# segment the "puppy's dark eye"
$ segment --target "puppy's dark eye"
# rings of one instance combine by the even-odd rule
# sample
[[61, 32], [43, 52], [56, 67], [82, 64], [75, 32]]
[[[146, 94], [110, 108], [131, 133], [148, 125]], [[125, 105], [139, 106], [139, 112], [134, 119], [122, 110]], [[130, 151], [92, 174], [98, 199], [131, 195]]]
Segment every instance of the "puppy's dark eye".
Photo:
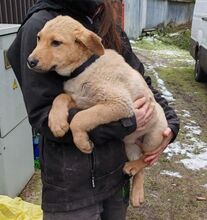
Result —
[[51, 43], [51, 44], [53, 47], [57, 47], [61, 45], [63, 42], [57, 40], [53, 40]]
[[37, 41], [40, 41], [40, 36], [37, 36]]

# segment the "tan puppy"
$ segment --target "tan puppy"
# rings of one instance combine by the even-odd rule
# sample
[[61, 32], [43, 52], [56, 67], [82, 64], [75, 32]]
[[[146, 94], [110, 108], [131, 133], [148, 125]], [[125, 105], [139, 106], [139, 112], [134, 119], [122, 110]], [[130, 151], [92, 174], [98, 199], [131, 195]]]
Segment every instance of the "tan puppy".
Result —
[[[155, 100], [151, 91], [141, 75], [127, 64], [122, 57], [115, 51], [108, 49], [104, 49], [100, 39], [97, 35], [83, 27], [80, 23], [67, 16], [59, 16], [48, 22], [42, 30], [38, 34], [38, 38], [37, 46], [29, 57], [28, 61], [30, 68], [40, 72], [46, 72], [52, 69], [62, 76], [69, 76], [78, 67], [90, 58], [94, 54], [101, 56], [80, 74], [76, 77], [67, 81], [64, 85], [65, 94], [61, 94], [54, 100], [52, 108], [49, 115], [49, 126], [54, 135], [58, 137], [64, 136], [68, 129], [72, 131], [74, 142], [79, 149], [85, 153], [91, 153], [93, 145], [88, 136], [87, 132], [101, 124], [106, 124], [124, 118], [131, 117], [134, 113], [133, 102], [140, 97], [144, 97], [155, 106], [152, 119], [148, 123], [145, 130], [141, 132], [135, 132], [125, 138], [126, 150], [130, 162], [125, 165], [124, 171], [129, 174], [134, 175], [132, 191], [132, 205], [137, 206], [144, 200], [143, 181], [143, 168], [148, 165], [143, 161], [143, 154], [151, 151], [160, 145], [163, 139], [162, 133], [167, 127], [167, 122], [163, 110]], [[68, 109], [75, 106], [83, 110], [75, 115], [70, 125], [67, 123], [68, 113]], [[137, 146], [136, 141], [138, 138], [142, 138], [143, 143], [142, 150]]]

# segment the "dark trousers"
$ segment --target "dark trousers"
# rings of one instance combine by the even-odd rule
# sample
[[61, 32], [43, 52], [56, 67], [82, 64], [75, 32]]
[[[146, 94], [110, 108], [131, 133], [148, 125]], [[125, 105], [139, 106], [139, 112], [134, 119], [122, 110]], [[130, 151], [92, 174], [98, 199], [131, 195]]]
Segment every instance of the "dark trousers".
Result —
[[112, 196], [106, 200], [104, 200], [104, 201], [89, 207], [87, 207], [73, 211], [67, 212], [58, 212], [56, 213], [44, 212], [43, 217], [44, 215], [43, 220], [125, 220], [126, 216], [127, 209], [129, 202], [129, 187], [127, 183], [125, 187], [124, 187]]

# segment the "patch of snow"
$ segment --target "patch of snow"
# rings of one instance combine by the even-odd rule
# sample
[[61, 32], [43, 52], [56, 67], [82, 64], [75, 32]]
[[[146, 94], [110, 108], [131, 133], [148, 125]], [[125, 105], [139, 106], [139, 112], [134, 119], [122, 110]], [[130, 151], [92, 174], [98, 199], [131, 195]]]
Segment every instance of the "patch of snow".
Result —
[[167, 55], [177, 55], [177, 51], [167, 50], [163, 50], [162, 52]]
[[205, 185], [202, 185], [202, 187], [207, 188], [207, 184], [203, 184]]
[[180, 116], [185, 118], [183, 129], [183, 133], [185, 133], [187, 138], [186, 143], [182, 143], [178, 141], [176, 141], [168, 146], [164, 152], [167, 154], [167, 158], [170, 159], [172, 156], [177, 155], [181, 155], [186, 157], [179, 162], [183, 163], [186, 168], [194, 170], [205, 169], [207, 169], [207, 143], [204, 142], [199, 139], [199, 135], [201, 134], [202, 130], [200, 126], [198, 126], [196, 122], [192, 120], [190, 120], [191, 115], [189, 114], [191, 113], [186, 110], [182, 110], [181, 114], [182, 115]]
[[170, 50], [166, 50], [152, 51], [156, 54], [163, 55], [173, 57], [179, 57], [183, 56], [182, 53], [181, 53], [177, 50], [172, 50], [168, 49]]
[[191, 135], [189, 136], [194, 135], [200, 135], [202, 131], [201, 130], [200, 126], [198, 126], [194, 124], [188, 124], [183, 127], [187, 130], [187, 134]]
[[138, 49], [134, 46], [132, 46], [132, 49], [134, 50]]
[[130, 40], [131, 45], [132, 44], [133, 44], [137, 43], [133, 40]]
[[149, 37], [144, 38], [144, 40], [149, 42], [160, 41], [158, 40], [153, 37], [151, 37], [147, 36]]
[[154, 69], [154, 66], [152, 65], [147, 65], [146, 67], [147, 71], [148, 69], [149, 71]]
[[177, 36], [179, 36], [181, 34], [178, 32], [174, 33], [169, 34], [170, 37]]
[[179, 178], [183, 178], [182, 177], [178, 172], [175, 172], [164, 170], [159, 173], [162, 175], [166, 175], [175, 177]]
[[[181, 160], [180, 162], [184, 164], [185, 167], [192, 170], [207, 169], [207, 143], [201, 141], [194, 137], [190, 139], [191, 144], [182, 144], [178, 141], [175, 142], [170, 144], [165, 150], [164, 152], [167, 153], [167, 157], [169, 160], [172, 156], [177, 155], [181, 155], [186, 157], [186, 158]], [[196, 150], [197, 152], [197, 153], [195, 152]]]
[[151, 196], [155, 198], [159, 198], [160, 197], [152, 193], [150, 193]]
[[[189, 65], [194, 65], [195, 63], [195, 61], [193, 59], [189, 58], [190, 59], [185, 58], [179, 59], [178, 58], [174, 61], [176, 61], [188, 64]], [[180, 67], [179, 66], [179, 68], [180, 68]], [[184, 66], [184, 68], [185, 68], [185, 67]]]
[[195, 61], [193, 59], [189, 60], [185, 59], [184, 62], [190, 65], [194, 65], [195, 63]]
[[182, 110], [183, 116], [184, 117], [190, 117], [190, 112], [186, 110]]
[[151, 53], [157, 57], [158, 56], [162, 56], [164, 59], [169, 58], [173, 59], [174, 62], [180, 62], [185, 63], [189, 65], [194, 65], [195, 63], [195, 62], [191, 57], [188, 52], [184, 51], [186, 50], [182, 50], [175, 48], [168, 48], [170, 49], [165, 50], [167, 49], [162, 49], [150, 50], [150, 54]]
[[183, 166], [187, 167], [189, 169], [196, 170], [203, 169], [207, 169], [207, 151], [205, 152], [204, 152], [200, 154], [196, 155], [197, 154], [191, 154], [191, 157], [188, 159], [184, 159], [180, 161], [185, 165]]
[[160, 78], [158, 72], [153, 69], [153, 73], [157, 81], [159, 89], [162, 94], [162, 95], [168, 102], [172, 102], [176, 99], [174, 99], [172, 93], [168, 91], [168, 90], [165, 86], [165, 84], [163, 80], [161, 79]]
[[164, 154], [165, 152], [168, 156], [167, 157], [169, 160], [172, 156], [177, 155], [186, 155], [186, 149], [184, 149], [182, 145], [179, 141], [176, 141], [172, 143], [165, 149]]

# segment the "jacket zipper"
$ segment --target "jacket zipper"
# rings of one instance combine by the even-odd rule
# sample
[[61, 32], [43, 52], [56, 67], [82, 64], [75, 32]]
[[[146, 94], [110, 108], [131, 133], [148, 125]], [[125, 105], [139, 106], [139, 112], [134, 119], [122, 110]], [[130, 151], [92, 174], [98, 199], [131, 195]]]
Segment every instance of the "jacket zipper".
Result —
[[94, 189], [96, 187], [95, 182], [95, 160], [94, 149], [90, 156], [91, 162], [91, 180], [92, 188]]

